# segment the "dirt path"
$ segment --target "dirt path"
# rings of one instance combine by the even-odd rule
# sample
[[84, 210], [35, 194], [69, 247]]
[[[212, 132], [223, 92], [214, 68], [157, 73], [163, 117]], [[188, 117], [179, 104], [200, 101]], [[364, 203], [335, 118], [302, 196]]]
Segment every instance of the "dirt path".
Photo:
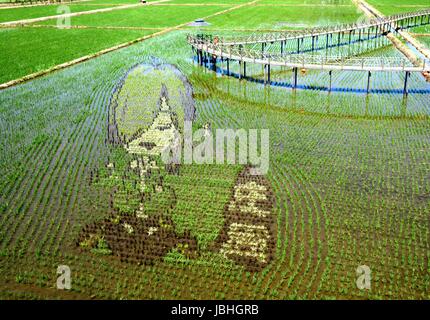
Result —
[[[113, 26], [93, 26], [77, 25], [73, 25], [69, 27], [66, 28], [69, 29], [93, 29], [114, 30], [151, 30], [160, 31], [165, 29], [165, 27], [135, 27]], [[34, 24], [30, 25], [23, 25], [19, 27], [22, 28], [43, 28], [54, 29], [59, 28], [58, 26], [54, 25], [43, 25]], [[3, 28], [11, 28], [13, 29], [17, 27], [13, 26], [1, 26], [0, 24], [0, 29]]]
[[[70, 29], [101, 29], [112, 30], [116, 29], [123, 30], [162, 30], [166, 27], [140, 27], [118, 26], [95, 26], [77, 25], [73, 25], [67, 28]], [[280, 33], [289, 31], [292, 32], [297, 31], [297, 29], [251, 29], [246, 28], [242, 29], [238, 28], [212, 28], [207, 31], [214, 32], [253, 32], [255, 33], [262, 32]], [[31, 24], [21, 25], [20, 24], [19, 28], [59, 28], [55, 25]], [[3, 28], [17, 28], [17, 26], [4, 26], [0, 25], [0, 29]], [[184, 30], [190, 30], [189, 26], [185, 26], [177, 29]]]
[[350, 4], [328, 4], [324, 3], [318, 4], [319, 3], [313, 4], [304, 3], [302, 4], [298, 3], [294, 4], [295, 3], [287, 4], [281, 4], [283, 3], [275, 4], [265, 3], [267, 4], [262, 3], [264, 4], [258, 4], [254, 6], [259, 7], [271, 7], [273, 8], [274, 6], [279, 7], [308, 7], [312, 8], [323, 7], [352, 7], [352, 5]]
[[170, 6], [183, 7], [183, 6], [187, 7], [212, 6], [227, 6], [231, 7], [232, 5], [233, 4], [225, 3], [216, 3], [210, 2], [212, 3], [159, 3], [155, 5], [158, 6]]
[[0, 6], [0, 10], [3, 9], [7, 9], [24, 8], [40, 6], [59, 5], [65, 5], [78, 3], [79, 4], [83, 2], [88, 2], [93, 0], [71, 0], [69, 1], [64, 1], [60, 3], [50, 2], [46, 2], [30, 4], [10, 3], [1, 3]]
[[415, 37], [430, 37], [430, 33], [411, 33], [409, 34]]
[[[81, 57], [74, 60], [57, 65], [45, 70], [40, 71], [2, 84], [0, 84], [0, 90], [31, 80], [68, 67], [97, 57], [113, 51], [127, 47], [131, 45], [157, 36], [162, 35], [175, 30], [179, 30], [194, 21], [189, 21], [173, 27], [167, 28], [155, 33], [145, 36], [139, 38], [116, 46], [99, 51], [99, 52]], [[201, 18], [203, 19], [207, 19], [227, 13], [241, 8], [247, 6], [252, 5], [256, 3], [261, 0], [252, 0], [254, 1], [243, 3], [225, 10], [220, 11], [210, 15]]]
[[[386, 36], [401, 53], [412, 63], [416, 66], [423, 66], [423, 61], [409, 48], [396, 37], [393, 33], [388, 33]], [[380, 17], [378, 18], [383, 18], [386, 16], [369, 4], [363, 0], [353, 0], [353, 3], [366, 15], [371, 18]], [[427, 58], [430, 59], [430, 51], [422, 44], [417, 40], [411, 36], [408, 32], [399, 30], [398, 32], [406, 41], [417, 49], [421, 53]], [[430, 73], [426, 72], [422, 74], [426, 80], [426, 81], [430, 82]]]

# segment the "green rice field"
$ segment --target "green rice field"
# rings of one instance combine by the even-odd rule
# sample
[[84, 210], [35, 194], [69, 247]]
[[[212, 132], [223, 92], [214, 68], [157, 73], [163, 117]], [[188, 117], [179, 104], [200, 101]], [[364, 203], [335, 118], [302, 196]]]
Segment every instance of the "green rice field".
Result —
[[[365, 300], [430, 299], [430, 83], [422, 72], [412, 72], [408, 81], [409, 94], [404, 96], [405, 72], [372, 71], [367, 94], [368, 71], [298, 69], [298, 87], [293, 89], [294, 68], [273, 67], [270, 86], [261, 82], [267, 72], [258, 64], [247, 63], [247, 79], [238, 79], [240, 64], [231, 61], [227, 76], [225, 60], [218, 63], [221, 73], [199, 65], [186, 37], [200, 32], [230, 37], [361, 22], [364, 14], [353, 1], [295, 0], [173, 0], [72, 17], [68, 28], [57, 28], [57, 18], [12, 25], [1, 23], [56, 15], [56, 4], [0, 9], [0, 85], [19, 79], [18, 83], [0, 87], [0, 299], [75, 299], [320, 300]], [[175, 133], [214, 137], [222, 129], [260, 132], [258, 152], [268, 160], [268, 170], [261, 175], [251, 174], [255, 163], [182, 162], [165, 164], [161, 150], [175, 141]], [[372, 40], [364, 53], [361, 43], [351, 45], [357, 58], [378, 57], [404, 59], [406, 66], [413, 64], [386, 38]], [[386, 15], [430, 9], [429, 0], [366, 0]], [[90, 0], [68, 4], [73, 13], [138, 3], [131, 0]], [[58, 290], [57, 267], [66, 264], [72, 272], [70, 289]], [[429, 24], [408, 30], [425, 47], [430, 50]], [[88, 55], [95, 57], [37, 77], [25, 77]], [[371, 288], [358, 287], [359, 266], [371, 269]], [[144, 37], [148, 38], [103, 54], [99, 52]], [[204, 19], [209, 26], [189, 26], [196, 19]], [[201, 139], [190, 141], [195, 153]], [[231, 152], [240, 154], [240, 146], [234, 145]], [[273, 43], [267, 51], [280, 49]], [[263, 131], [269, 135], [263, 144]], [[260, 50], [260, 44], [249, 47]]]

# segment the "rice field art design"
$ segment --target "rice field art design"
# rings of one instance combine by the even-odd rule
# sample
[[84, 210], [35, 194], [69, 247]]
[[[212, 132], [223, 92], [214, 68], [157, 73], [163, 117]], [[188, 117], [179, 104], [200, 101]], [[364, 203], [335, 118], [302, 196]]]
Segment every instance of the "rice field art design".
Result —
[[251, 166], [236, 166], [233, 170], [226, 167], [226, 172], [234, 172], [231, 183], [220, 183], [219, 187], [225, 195], [225, 206], [210, 212], [199, 212], [204, 216], [200, 226], [188, 225], [183, 220], [194, 211], [202, 210], [195, 207], [181, 215], [176, 214], [182, 194], [178, 185], [189, 178], [189, 174], [182, 174], [181, 170], [190, 171], [189, 167], [201, 166], [196, 164], [188, 165], [162, 162], [162, 152], [177, 139], [176, 132], [182, 132], [184, 122], [193, 120], [195, 116], [193, 89], [185, 76], [175, 66], [155, 61], [151, 64], [139, 64], [130, 69], [117, 85], [110, 99], [107, 140], [112, 150], [105, 165], [91, 172], [90, 183], [110, 193], [110, 213], [103, 219], [87, 224], [82, 230], [76, 242], [77, 248], [95, 255], [118, 257], [121, 262], [150, 265], [172, 256], [184, 261], [192, 261], [205, 254], [216, 254], [221, 260], [221, 264], [234, 264], [248, 271], [260, 271], [272, 261], [275, 249], [276, 221], [273, 212], [274, 197], [268, 180], [263, 176], [253, 176]]
[[[113, 146], [112, 159], [97, 176], [94, 182], [111, 187], [111, 203], [114, 213], [103, 221], [86, 226], [81, 234], [78, 244], [81, 248], [88, 249], [95, 253], [113, 254], [125, 261], [149, 264], [166, 253], [175, 246], [181, 247], [184, 254], [189, 255], [184, 251], [196, 252], [196, 242], [187, 231], [181, 237], [175, 233], [172, 220], [165, 212], [175, 205], [176, 196], [174, 190], [163, 182], [163, 170], [157, 157], [171, 141], [173, 133], [178, 127], [178, 119], [191, 118], [193, 114], [193, 108], [189, 85], [177, 69], [170, 65], [160, 65], [155, 62], [151, 65], [138, 65], [132, 68], [119, 83], [111, 99], [110, 106], [108, 140]], [[164, 199], [168, 207], [154, 212], [144, 205], [155, 197]], [[181, 105], [169, 101], [169, 95], [173, 97], [175, 92], [179, 93], [183, 100], [174, 97], [174, 101], [183, 101]], [[145, 87], [149, 82], [153, 88], [154, 95], [144, 95], [143, 92], [151, 92]], [[167, 85], [171, 90], [172, 94], [168, 92]], [[154, 82], [157, 78], [162, 81]], [[184, 105], [184, 110], [179, 109]]]
[[232, 191], [232, 200], [226, 205], [225, 212], [225, 225], [220, 235], [219, 240], [220, 252], [225, 256], [252, 271], [260, 270], [266, 266], [273, 258], [275, 247], [275, 237], [276, 233], [275, 228], [275, 217], [272, 212], [273, 209], [274, 197], [268, 182], [263, 176], [258, 176], [250, 174], [250, 168], [247, 167], [238, 175], [236, 183]]

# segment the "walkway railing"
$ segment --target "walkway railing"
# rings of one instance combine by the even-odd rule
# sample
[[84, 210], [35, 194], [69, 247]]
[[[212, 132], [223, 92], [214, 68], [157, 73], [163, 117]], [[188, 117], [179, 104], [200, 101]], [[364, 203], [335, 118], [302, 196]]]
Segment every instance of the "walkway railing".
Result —
[[[248, 36], [239, 36], [229, 37], [225, 36], [219, 39], [222, 44], [227, 46], [234, 45], [232, 46], [250, 44], [276, 42], [300, 39], [306, 37], [313, 37], [336, 33], [344, 33], [355, 32], [366, 29], [374, 29], [378, 28], [378, 32], [382, 33], [387, 32], [392, 28], [397, 29], [406, 29], [418, 25], [430, 24], [430, 9], [427, 9], [414, 12], [392, 15], [385, 18], [375, 18], [363, 23], [343, 24], [334, 26], [306, 29], [294, 31], [275, 32], [277, 33], [252, 34]], [[422, 21], [417, 21], [419, 17]]]
[[398, 71], [423, 72], [430, 69], [430, 66], [423, 60], [416, 61], [419, 66], [415, 66], [403, 58], [393, 57], [356, 57], [334, 56], [318, 55], [300, 54], [288, 55], [274, 54], [237, 46], [230, 46], [226, 47], [221, 44], [216, 44], [212, 42], [206, 42], [192, 36], [188, 36], [188, 43], [195, 49], [202, 54], [205, 52], [210, 55], [220, 58], [239, 61], [265, 65], [280, 66], [322, 70], [338, 70], [361, 71]]

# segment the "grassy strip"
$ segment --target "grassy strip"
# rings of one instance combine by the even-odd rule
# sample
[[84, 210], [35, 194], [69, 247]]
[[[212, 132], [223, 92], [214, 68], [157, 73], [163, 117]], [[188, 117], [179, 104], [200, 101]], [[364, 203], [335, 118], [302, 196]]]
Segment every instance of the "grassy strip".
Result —
[[[63, 13], [57, 11], [60, 5], [48, 5], [46, 6], [39, 6], [22, 8], [4, 9], [0, 10], [0, 23], [19, 20], [30, 19], [48, 16], [54, 16]], [[72, 4], [67, 6], [70, 8], [71, 13], [80, 12], [86, 11], [99, 8], [106, 8], [102, 5], [88, 6], [77, 4]]]
[[[0, 29], [0, 51], [3, 53], [0, 56], [0, 63], [2, 71], [0, 78], [0, 84], [29, 74], [33, 74], [30, 78], [34, 77], [34, 73], [36, 73], [62, 63], [87, 55], [95, 54], [99, 51], [105, 48], [144, 37], [149, 35], [152, 31], [130, 30], [105, 30], [83, 29], [70, 29], [66, 30], [54, 29], [43, 29], [21, 28], [17, 29]], [[28, 79], [23, 77], [18, 83]], [[84, 56], [80, 61], [86, 60]], [[50, 41], [48, 46], [45, 41]]]
[[209, 28], [232, 28], [239, 29], [260, 28], [265, 29], [284, 28], [294, 26], [322, 26], [337, 23], [349, 23], [354, 22], [358, 19], [359, 15], [354, 7], [342, 7], [337, 9], [320, 7], [318, 10], [310, 10], [304, 14], [303, 11], [293, 7], [276, 7], [276, 10], [255, 6], [250, 6], [228, 14], [222, 17], [213, 18], [208, 21], [212, 24]]
[[[94, 26], [115, 26], [138, 27], [171, 27], [184, 22], [193, 20], [200, 17], [212, 14], [226, 8], [219, 6], [189, 7], [172, 7], [150, 6], [142, 6], [142, 7], [127, 9], [119, 11], [114, 11], [97, 14], [96, 19], [92, 16], [82, 16], [74, 17], [70, 20], [72, 25]], [[52, 19], [38, 24], [49, 25], [56, 25], [56, 19]]]
[[379, 6], [383, 5], [387, 6], [408, 5], [406, 6], [419, 5], [425, 5], [429, 6], [430, 5], [428, 0], [368, 0], [367, 2], [375, 6]]
[[101, 8], [92, 10], [76, 12], [68, 13], [62, 13], [50, 16], [44, 16], [36, 18], [28, 19], [16, 20], [2, 23], [5, 25], [30, 23], [40, 21], [44, 21], [52, 19], [65, 18], [78, 16], [83, 15], [90, 15], [105, 12], [128, 9], [133, 8], [144, 6], [149, 6], [155, 3], [161, 3], [169, 0], [161, 0], [151, 3], [145, 4], [139, 3], [116, 6], [106, 8], [106, 7]]

